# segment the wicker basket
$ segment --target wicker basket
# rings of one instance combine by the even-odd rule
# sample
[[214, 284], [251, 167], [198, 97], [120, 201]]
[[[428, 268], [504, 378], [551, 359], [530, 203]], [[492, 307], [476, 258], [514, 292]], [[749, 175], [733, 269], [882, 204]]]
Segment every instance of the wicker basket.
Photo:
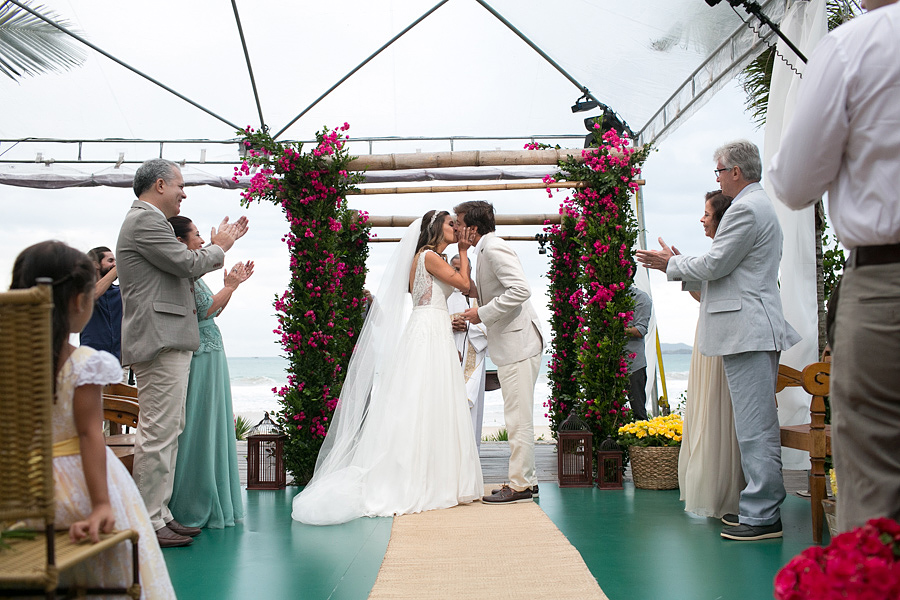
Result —
[[680, 446], [662, 447], [646, 447], [630, 446], [629, 451], [635, 488], [657, 490], [674, 489], [678, 488], [678, 462]]
[[836, 519], [836, 500], [832, 498], [824, 498], [822, 502], [824, 514], [829, 533], [832, 539], [838, 535]]

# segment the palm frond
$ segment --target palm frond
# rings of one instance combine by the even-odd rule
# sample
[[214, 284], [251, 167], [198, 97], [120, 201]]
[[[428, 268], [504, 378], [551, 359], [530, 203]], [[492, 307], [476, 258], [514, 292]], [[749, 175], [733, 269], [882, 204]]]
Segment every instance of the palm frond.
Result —
[[[28, 75], [32, 76], [46, 72], [67, 70], [84, 62], [86, 53], [76, 41], [44, 21], [11, 3], [4, 3], [0, 8], [0, 73], [16, 80]], [[55, 12], [45, 9], [42, 5], [32, 6], [27, 2], [22, 3], [65, 27], [71, 28], [70, 23], [58, 16]]]

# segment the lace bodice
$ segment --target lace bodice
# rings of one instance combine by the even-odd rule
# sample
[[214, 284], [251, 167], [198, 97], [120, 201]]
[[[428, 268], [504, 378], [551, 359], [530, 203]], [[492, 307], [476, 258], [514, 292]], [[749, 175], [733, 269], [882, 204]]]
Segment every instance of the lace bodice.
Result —
[[412, 293], [413, 305], [416, 308], [424, 306], [432, 306], [447, 311], [447, 299], [453, 291], [453, 287], [434, 278], [425, 268], [425, 254], [432, 250], [425, 250], [418, 255], [415, 275], [414, 279]]
[[197, 354], [219, 350], [223, 350], [222, 336], [218, 327], [213, 320], [221, 311], [217, 311], [214, 315], [206, 316], [213, 301], [212, 297], [213, 295], [209, 287], [204, 283], [202, 279], [195, 280], [195, 301], [199, 325], [200, 343], [199, 348], [194, 352]]

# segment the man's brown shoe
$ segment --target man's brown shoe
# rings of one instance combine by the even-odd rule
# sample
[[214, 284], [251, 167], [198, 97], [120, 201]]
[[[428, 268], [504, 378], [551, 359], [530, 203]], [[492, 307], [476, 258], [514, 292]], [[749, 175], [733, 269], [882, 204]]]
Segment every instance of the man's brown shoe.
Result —
[[193, 541], [191, 537], [183, 536], [178, 534], [171, 530], [167, 525], [156, 531], [156, 534], [159, 545], [162, 548], [182, 547], [190, 545]]
[[201, 534], [202, 530], [200, 528], [185, 526], [173, 519], [165, 524], [169, 529], [180, 536], [191, 537], [195, 537]]
[[526, 502], [532, 502], [533, 495], [531, 490], [527, 489], [522, 491], [517, 491], [506, 485], [504, 485], [495, 493], [489, 496], [484, 496], [482, 499], [483, 502], [489, 504], [508, 504]]
[[[532, 497], [535, 498], [539, 497], [539, 485], [537, 484], [531, 487], [532, 494]], [[500, 488], [496, 488], [491, 490], [491, 495], [496, 494], [500, 492]]]

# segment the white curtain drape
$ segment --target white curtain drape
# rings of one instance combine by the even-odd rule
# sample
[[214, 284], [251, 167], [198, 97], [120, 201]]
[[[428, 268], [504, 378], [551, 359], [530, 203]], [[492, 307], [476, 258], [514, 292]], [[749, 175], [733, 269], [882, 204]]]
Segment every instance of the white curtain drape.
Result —
[[[814, 207], [794, 212], [776, 199], [774, 192], [763, 182], [767, 192], [772, 199], [784, 233], [784, 249], [781, 263], [780, 284], [785, 319], [802, 335], [802, 341], [781, 355], [781, 363], [799, 370], [818, 359], [818, 310], [817, 306]], [[765, 171], [779, 148], [782, 134], [793, 114], [800, 77], [784, 61], [776, 57], [772, 76], [766, 120], [764, 155], [763, 159]], [[826, 0], [803, 0], [791, 6], [780, 27], [786, 35], [807, 58], [818, 42], [827, 32]], [[781, 425], [801, 424], [810, 422], [809, 407], [811, 397], [800, 388], [789, 388], [778, 394], [778, 412]], [[787, 469], [809, 469], [808, 453], [783, 447], [783, 466]], [[780, 40], [777, 50], [802, 74], [805, 64]]]

